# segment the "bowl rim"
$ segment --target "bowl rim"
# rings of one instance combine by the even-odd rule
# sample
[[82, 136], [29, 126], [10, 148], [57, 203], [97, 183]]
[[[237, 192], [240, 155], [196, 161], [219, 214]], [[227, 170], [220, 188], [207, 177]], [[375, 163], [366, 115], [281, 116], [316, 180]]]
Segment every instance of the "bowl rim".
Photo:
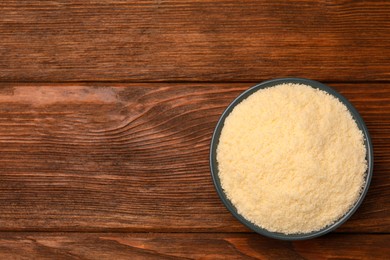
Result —
[[[214, 186], [221, 200], [230, 213], [240, 222], [253, 231], [264, 236], [276, 239], [289, 241], [310, 239], [324, 235], [334, 230], [339, 227], [344, 223], [354, 214], [361, 204], [367, 194], [373, 174], [374, 159], [372, 142], [368, 130], [364, 121], [354, 106], [342, 95], [331, 87], [317, 81], [303, 78], [279, 78], [266, 81], [259, 83], [244, 91], [229, 104], [220, 117], [217, 123], [213, 133], [210, 145], [210, 158], [209, 156], [211, 174]], [[255, 92], [261, 89], [272, 87], [284, 83], [295, 83], [308, 85], [314, 88], [322, 90], [336, 98], [346, 106], [359, 128], [363, 133], [366, 152], [367, 167], [363, 189], [354, 205], [341, 217], [333, 223], [320, 230], [308, 233], [290, 234], [289, 235], [282, 233], [269, 231], [254, 224], [247, 220], [241, 215], [237, 211], [235, 207], [226, 196], [221, 185], [218, 173], [218, 164], [216, 160], [216, 149], [218, 145], [220, 135], [226, 119], [236, 105]]]

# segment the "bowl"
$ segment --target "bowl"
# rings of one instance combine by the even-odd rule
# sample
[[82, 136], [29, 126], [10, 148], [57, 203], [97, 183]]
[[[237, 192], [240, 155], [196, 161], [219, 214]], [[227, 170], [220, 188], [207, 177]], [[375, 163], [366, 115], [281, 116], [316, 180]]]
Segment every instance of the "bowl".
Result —
[[[321, 236], [334, 230], [340, 226], [352, 216], [361, 204], [368, 190], [372, 176], [373, 170], [373, 148], [369, 133], [365, 124], [358, 112], [348, 100], [335, 90], [319, 82], [312, 80], [300, 78], [280, 78], [266, 81], [256, 85], [240, 94], [226, 109], [221, 116], [217, 124], [212, 137], [210, 148], [210, 168], [213, 182], [216, 190], [221, 200], [225, 206], [237, 220], [256, 233], [272, 238], [282, 240], [302, 240], [309, 239]], [[269, 231], [250, 222], [237, 212], [236, 208], [227, 197], [221, 185], [218, 172], [218, 163], [216, 159], [216, 151], [223, 126], [226, 119], [236, 105], [252, 94], [260, 89], [272, 87], [284, 83], [293, 83], [304, 84], [324, 91], [335, 97], [347, 107], [358, 127], [362, 132], [364, 136], [364, 144], [366, 148], [366, 153], [367, 167], [363, 189], [354, 205], [340, 218], [332, 224], [320, 230], [308, 233], [292, 234], [287, 234]]]

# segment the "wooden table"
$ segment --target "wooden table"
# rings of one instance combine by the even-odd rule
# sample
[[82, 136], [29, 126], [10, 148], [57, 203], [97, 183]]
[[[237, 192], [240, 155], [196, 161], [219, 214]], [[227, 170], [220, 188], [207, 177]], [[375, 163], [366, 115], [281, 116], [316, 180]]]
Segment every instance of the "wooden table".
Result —
[[[35, 1], [1, 0], [0, 8], [0, 259], [141, 259], [158, 258], [246, 259], [335, 258], [390, 259], [390, 1], [309, 1], [305, 0], [247, 1], [226, 0], [222, 1], [162, 1], [99, 0]], [[371, 187], [362, 206], [348, 222], [331, 234], [312, 240], [297, 242], [284, 242], [266, 238], [251, 232], [233, 218], [220, 201], [213, 187], [208, 166], [209, 145], [212, 132], [221, 113], [238, 94], [260, 81], [288, 76], [304, 77], [324, 82], [339, 91], [355, 105], [366, 122], [372, 137], [375, 156], [375, 168]]]

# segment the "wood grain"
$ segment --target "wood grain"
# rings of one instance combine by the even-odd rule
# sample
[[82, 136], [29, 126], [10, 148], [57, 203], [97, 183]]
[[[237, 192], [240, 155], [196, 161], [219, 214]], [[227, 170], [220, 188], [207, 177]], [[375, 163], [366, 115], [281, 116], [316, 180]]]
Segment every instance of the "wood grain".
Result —
[[319, 80], [348, 82], [390, 80], [390, 75], [388, 67], [390, 54], [390, 2], [385, 0], [357, 1], [322, 0], [316, 1], [303, 0], [289, 1], [263, 1], [208, 0], [186, 1], [173, 0], [165, 1], [96, 0], [84, 1], [35, 1], [1, 0], [0, 8], [0, 81], [15, 82], [130, 81], [134, 82], [171, 81], [213, 81], [226, 82], [259, 81], [264, 79], [287, 76], [300, 76]]
[[0, 258], [5, 259], [143, 259], [283, 259], [386, 259], [390, 254], [389, 243], [390, 235], [367, 235], [335, 234], [307, 241], [287, 242], [268, 239], [255, 234], [209, 233], [176, 234], [172, 233], [136, 233], [130, 234], [92, 233], [88, 234], [82, 233], [0, 233]]
[[[247, 232], [248, 230], [232, 217], [221, 203], [213, 187], [208, 167], [209, 145], [212, 132], [219, 117], [228, 104], [241, 92], [251, 86], [245, 83], [233, 84], [156, 84], [115, 84], [71, 85], [1, 84], [0, 89], [0, 231], [57, 231], [184, 232]], [[374, 143], [375, 167], [371, 188], [362, 206], [353, 217], [338, 230], [344, 232], [390, 232], [390, 135], [390, 84], [373, 83], [369, 84], [335, 84], [331, 85], [351, 100], [366, 121]]]

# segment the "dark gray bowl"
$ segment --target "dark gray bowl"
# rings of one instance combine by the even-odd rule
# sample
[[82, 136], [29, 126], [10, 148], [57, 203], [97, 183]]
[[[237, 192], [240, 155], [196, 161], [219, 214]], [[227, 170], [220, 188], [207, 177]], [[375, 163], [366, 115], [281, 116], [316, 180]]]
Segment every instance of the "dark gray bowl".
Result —
[[[210, 165], [212, 178], [218, 194], [220, 198], [226, 207], [239, 221], [250, 229], [262, 235], [273, 238], [283, 240], [302, 240], [314, 238], [325, 234], [334, 230], [340, 226], [353, 215], [362, 202], [368, 190], [372, 176], [373, 170], [373, 149], [371, 140], [366, 126], [363, 120], [357, 111], [346, 98], [331, 88], [319, 82], [307, 79], [297, 78], [282, 78], [263, 82], [247, 90], [240, 95], [229, 105], [220, 118], [217, 124], [212, 138], [210, 150]], [[363, 190], [354, 206], [343, 216], [334, 223], [321, 230], [309, 233], [287, 235], [282, 233], [275, 232], [271, 232], [256, 225], [247, 220], [237, 212], [235, 207], [226, 196], [221, 185], [218, 173], [218, 164], [216, 160], [216, 148], [217, 148], [221, 132], [226, 118], [236, 105], [253, 93], [260, 89], [271, 87], [283, 83], [299, 83], [311, 86], [324, 91], [339, 99], [348, 109], [352, 115], [358, 126], [364, 135], [366, 149], [367, 151], [366, 158], [368, 165]]]

